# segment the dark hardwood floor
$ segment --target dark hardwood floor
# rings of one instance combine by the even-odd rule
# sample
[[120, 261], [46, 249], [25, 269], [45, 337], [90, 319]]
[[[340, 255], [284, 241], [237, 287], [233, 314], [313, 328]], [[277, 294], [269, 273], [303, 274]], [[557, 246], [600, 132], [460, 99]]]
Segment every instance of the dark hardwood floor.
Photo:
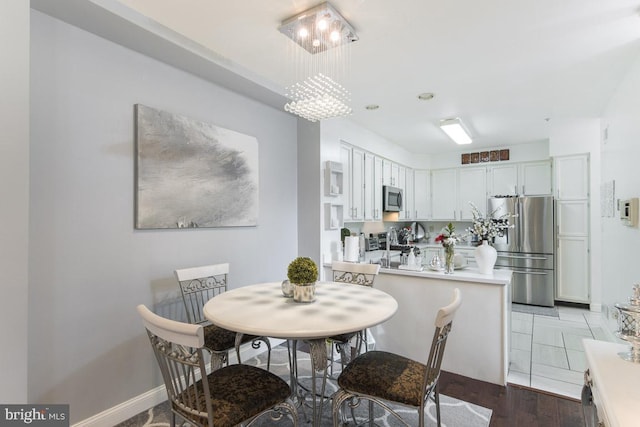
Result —
[[581, 403], [576, 400], [515, 385], [510, 385], [503, 387], [447, 372], [442, 372], [440, 380], [440, 393], [476, 404], [493, 410], [490, 427], [585, 427]]

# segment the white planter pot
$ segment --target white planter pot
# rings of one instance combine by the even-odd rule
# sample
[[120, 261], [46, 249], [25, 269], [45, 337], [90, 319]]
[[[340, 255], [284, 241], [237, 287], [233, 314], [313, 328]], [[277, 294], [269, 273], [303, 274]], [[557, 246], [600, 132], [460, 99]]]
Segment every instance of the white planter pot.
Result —
[[483, 240], [482, 244], [476, 247], [474, 255], [478, 269], [480, 274], [493, 274], [493, 269], [497, 259], [497, 250], [487, 243], [489, 241]]

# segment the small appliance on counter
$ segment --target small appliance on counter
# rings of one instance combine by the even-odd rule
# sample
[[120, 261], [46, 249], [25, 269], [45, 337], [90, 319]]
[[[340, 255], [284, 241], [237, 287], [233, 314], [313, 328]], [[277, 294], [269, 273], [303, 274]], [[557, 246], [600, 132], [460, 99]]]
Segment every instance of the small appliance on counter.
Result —
[[378, 237], [374, 237], [374, 235], [370, 234], [369, 238], [365, 238], [365, 250], [368, 251], [373, 251], [381, 249], [379, 243]]

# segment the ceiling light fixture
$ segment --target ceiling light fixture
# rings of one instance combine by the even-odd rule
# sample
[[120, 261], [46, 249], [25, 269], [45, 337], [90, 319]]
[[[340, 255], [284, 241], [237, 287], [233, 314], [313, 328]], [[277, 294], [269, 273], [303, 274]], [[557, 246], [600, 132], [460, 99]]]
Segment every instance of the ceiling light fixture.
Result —
[[450, 118], [448, 119], [444, 119], [440, 121], [440, 128], [455, 142], [460, 145], [472, 143], [472, 139], [459, 118]]
[[326, 2], [317, 6], [284, 20], [279, 28], [280, 32], [296, 43], [290, 44], [289, 55], [292, 63], [288, 70], [293, 72], [292, 83], [286, 88], [285, 95], [291, 100], [283, 106], [285, 110], [313, 122], [328, 118], [348, 115], [352, 113], [350, 93], [340, 82], [344, 82], [350, 67], [349, 45], [359, 39], [353, 28], [330, 3]]

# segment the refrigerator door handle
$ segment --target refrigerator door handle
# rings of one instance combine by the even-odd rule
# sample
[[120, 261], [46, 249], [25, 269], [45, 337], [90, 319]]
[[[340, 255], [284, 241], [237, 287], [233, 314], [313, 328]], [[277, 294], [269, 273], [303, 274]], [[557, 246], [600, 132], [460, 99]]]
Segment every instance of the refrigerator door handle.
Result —
[[544, 272], [528, 271], [516, 270], [512, 270], [512, 272], [518, 274], [537, 275], [547, 275], [550, 273]]
[[498, 255], [498, 258], [520, 259], [533, 260], [546, 260], [550, 258], [543, 256], [528, 256], [508, 255]]

